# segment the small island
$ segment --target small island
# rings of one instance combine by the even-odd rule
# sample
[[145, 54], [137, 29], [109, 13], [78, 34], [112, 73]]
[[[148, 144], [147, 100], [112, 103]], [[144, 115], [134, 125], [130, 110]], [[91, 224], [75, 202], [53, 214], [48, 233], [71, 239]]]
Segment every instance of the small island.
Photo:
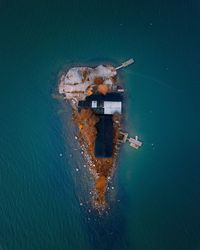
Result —
[[128, 138], [128, 133], [122, 132], [123, 104], [123, 96], [124, 90], [118, 83], [117, 71], [135, 62], [132, 58], [118, 67], [115, 67], [111, 65], [100, 65], [94, 68], [88, 67], [76, 67], [70, 68], [67, 72], [63, 72], [59, 80], [59, 92], [72, 107], [72, 118], [78, 129], [79, 133], [77, 136], [85, 159], [89, 169], [95, 180], [95, 194], [94, 203], [95, 207], [104, 207], [106, 203], [105, 198], [108, 182], [112, 177], [116, 164], [121, 143], [128, 141], [132, 147], [137, 148], [142, 145], [137, 136], [134, 138]]

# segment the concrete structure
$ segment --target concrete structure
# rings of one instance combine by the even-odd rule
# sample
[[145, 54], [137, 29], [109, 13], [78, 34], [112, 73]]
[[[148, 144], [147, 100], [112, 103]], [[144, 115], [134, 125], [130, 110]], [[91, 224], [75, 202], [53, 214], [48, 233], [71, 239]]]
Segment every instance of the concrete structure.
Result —
[[138, 136], [135, 136], [135, 138], [128, 138], [128, 133], [120, 131], [119, 138], [119, 142], [122, 143], [126, 143], [128, 141], [130, 142], [130, 146], [136, 149], [137, 149], [142, 146], [142, 142], [138, 140]]
[[125, 67], [129, 66], [129, 65], [134, 63], [134, 60], [132, 58], [128, 60], [121, 64], [120, 66], [116, 67], [116, 70], [118, 70]]
[[137, 149], [142, 146], [142, 142], [138, 140], [138, 136], [134, 137], [136, 138], [129, 138], [128, 141], [130, 142], [130, 146], [136, 149]]
[[122, 143], [126, 143], [128, 137], [128, 133], [120, 131], [120, 136], [119, 141]]

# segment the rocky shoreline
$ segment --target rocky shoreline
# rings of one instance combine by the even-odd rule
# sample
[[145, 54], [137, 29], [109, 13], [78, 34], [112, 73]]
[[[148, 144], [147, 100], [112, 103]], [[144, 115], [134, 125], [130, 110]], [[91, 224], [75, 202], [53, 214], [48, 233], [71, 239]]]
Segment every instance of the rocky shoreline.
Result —
[[[116, 95], [118, 99], [123, 93], [123, 89], [118, 85], [117, 68], [111, 65], [100, 65], [95, 68], [85, 67], [74, 67], [61, 74], [59, 81], [59, 94], [62, 94], [72, 108], [72, 119], [79, 131], [76, 137], [79, 143], [81, 150], [81, 154], [87, 163], [87, 166], [95, 181], [93, 204], [95, 208], [104, 208], [106, 205], [105, 195], [108, 188], [108, 184], [112, 177], [115, 170], [120, 148], [119, 140], [118, 139], [122, 124], [123, 113], [122, 112], [122, 101], [107, 101], [107, 96], [112, 95]], [[98, 135], [98, 130], [97, 128], [102, 115], [111, 119], [112, 125], [112, 142], [110, 142], [112, 147], [112, 154], [99, 157], [95, 152], [96, 148], [95, 142]], [[99, 107], [96, 100], [92, 101], [88, 104], [88, 100], [93, 97], [93, 96], [104, 100], [104, 107], [102, 107], [102, 101]], [[105, 126], [104, 130], [105, 134], [107, 129]], [[85, 106], [80, 107], [80, 103]]]
[[[118, 122], [117, 127], [115, 124], [115, 136], [113, 144], [113, 154], [111, 158], [103, 158], [97, 159], [94, 154], [93, 152], [94, 148], [90, 148], [90, 145], [88, 145], [88, 141], [86, 140], [81, 132], [81, 130], [79, 130], [79, 135], [78, 133], [77, 139], [79, 142], [81, 149], [81, 153], [87, 163], [87, 166], [90, 172], [94, 179], [95, 183], [94, 191], [95, 195], [93, 202], [94, 206], [96, 207], [100, 207], [102, 208], [106, 203], [105, 199], [105, 195], [108, 185], [109, 179], [110, 181], [112, 177], [116, 166], [119, 150], [120, 148], [117, 141], [118, 135], [120, 128], [121, 123], [120, 125]], [[73, 119], [76, 125], [79, 126], [79, 124], [76, 118], [74, 118], [77, 114], [75, 110], [74, 112]]]

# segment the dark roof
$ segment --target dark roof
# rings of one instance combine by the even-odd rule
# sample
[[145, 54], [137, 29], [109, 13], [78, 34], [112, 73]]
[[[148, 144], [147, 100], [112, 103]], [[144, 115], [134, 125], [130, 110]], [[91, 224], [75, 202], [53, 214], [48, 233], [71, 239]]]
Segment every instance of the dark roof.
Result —
[[95, 156], [98, 158], [107, 158], [112, 157], [113, 141], [113, 126], [112, 115], [99, 115], [100, 120], [99, 121], [96, 126], [97, 130], [97, 135], [95, 145]]
[[122, 101], [123, 99], [122, 95], [118, 93], [109, 93], [105, 95], [99, 94], [94, 94], [90, 96], [88, 96], [84, 99], [87, 101], [91, 101], [90, 102], [94, 100], [101, 101]]
[[[103, 105], [104, 101], [109, 101], [116, 102], [114, 101], [121, 102], [122, 102], [123, 98], [121, 94], [117, 93], [109, 93], [105, 95], [100, 94], [96, 94], [89, 96], [86, 97], [84, 101], [79, 101], [78, 106], [79, 111], [83, 108], [90, 108], [94, 109], [92, 110], [97, 114], [101, 115], [104, 114], [104, 110]], [[92, 106], [92, 101], [97, 101], [97, 106], [96, 108], [92, 108]]]
[[[96, 125], [97, 130], [97, 134], [95, 144], [95, 157], [100, 158], [107, 158], [112, 157], [113, 147], [113, 126], [112, 115], [104, 115], [104, 101], [107, 102], [107, 101], [114, 102], [122, 102], [123, 98], [121, 94], [117, 93], [109, 93], [105, 95], [97, 94], [96, 94], [89, 96], [86, 97], [84, 101], [79, 101], [78, 106], [79, 111], [83, 108], [92, 108], [94, 112], [98, 115], [99, 119], [99, 121]], [[96, 101], [96, 107], [92, 107], [92, 101]]]

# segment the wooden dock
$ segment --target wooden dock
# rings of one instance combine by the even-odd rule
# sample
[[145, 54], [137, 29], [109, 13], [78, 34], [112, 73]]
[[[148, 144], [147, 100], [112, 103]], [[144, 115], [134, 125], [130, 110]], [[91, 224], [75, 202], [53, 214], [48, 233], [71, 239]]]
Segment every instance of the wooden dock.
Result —
[[142, 142], [138, 140], [138, 136], [135, 136], [135, 138], [129, 137], [128, 138], [128, 134], [129, 133], [125, 132], [120, 131], [120, 135], [119, 142], [122, 143], [126, 143], [128, 141], [130, 144], [130, 146], [136, 149], [137, 149], [142, 146]]
[[128, 138], [128, 133], [120, 131], [120, 135], [121, 139], [119, 141], [122, 143], [126, 143], [126, 142]]
[[128, 139], [130, 143], [130, 146], [136, 149], [137, 149], [142, 146], [142, 142], [138, 140], [138, 139], [137, 135], [135, 138], [130, 138]]

